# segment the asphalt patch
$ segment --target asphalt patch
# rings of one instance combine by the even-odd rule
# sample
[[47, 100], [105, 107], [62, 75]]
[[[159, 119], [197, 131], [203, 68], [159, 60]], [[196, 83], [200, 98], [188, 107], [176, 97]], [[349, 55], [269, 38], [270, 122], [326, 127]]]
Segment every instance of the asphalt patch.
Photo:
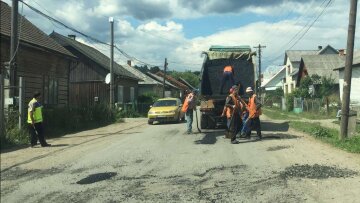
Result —
[[101, 181], [107, 180], [117, 175], [117, 173], [113, 172], [107, 172], [103, 173], [99, 173], [90, 175], [85, 178], [78, 181], [76, 183], [81, 185], [86, 184], [90, 184]]
[[327, 166], [315, 164], [316, 165], [311, 165], [305, 164], [307, 165], [296, 165], [288, 167], [282, 172], [280, 173], [280, 177], [285, 178], [291, 178], [295, 177], [300, 178], [319, 179], [338, 178], [342, 178], [351, 177], [357, 175], [358, 175], [358, 173], [354, 171], [347, 169], [343, 169], [333, 166]]
[[285, 145], [281, 145], [279, 146], [270, 147], [266, 150], [269, 151], [278, 151], [284, 149], [290, 148], [290, 146]]

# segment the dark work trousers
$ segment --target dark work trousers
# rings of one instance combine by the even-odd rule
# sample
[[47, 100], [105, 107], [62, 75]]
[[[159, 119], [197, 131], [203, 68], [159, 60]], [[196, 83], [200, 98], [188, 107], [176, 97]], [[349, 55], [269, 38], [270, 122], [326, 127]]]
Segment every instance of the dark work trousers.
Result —
[[238, 113], [234, 113], [234, 117], [232, 121], [232, 122], [231, 124], [229, 120], [228, 122], [229, 130], [232, 134], [231, 141], [232, 141], [236, 140], [236, 136], [240, 131], [242, 126], [241, 125], [240, 115]]
[[[232, 87], [234, 84], [234, 77], [232, 72], [225, 72], [224, 71], [223, 76], [221, 83], [220, 90], [220, 94], [223, 94], [223, 89], [227, 81], [230, 81], [231, 83], [230, 87]], [[228, 91], [227, 89], [226, 94]]]
[[35, 123], [34, 125], [30, 124], [28, 124], [28, 128], [31, 136], [31, 144], [32, 146], [36, 145], [38, 140], [39, 140], [40, 143], [42, 147], [43, 146], [47, 144], [44, 137], [43, 130], [43, 126], [42, 122], [38, 122], [40, 123]]
[[251, 133], [251, 130], [256, 130], [257, 134], [258, 137], [261, 138], [262, 138], [261, 131], [261, 123], [259, 117], [254, 117], [256, 118], [252, 118], [249, 122], [250, 122], [249, 132], [248, 130], [247, 137], [250, 137]]

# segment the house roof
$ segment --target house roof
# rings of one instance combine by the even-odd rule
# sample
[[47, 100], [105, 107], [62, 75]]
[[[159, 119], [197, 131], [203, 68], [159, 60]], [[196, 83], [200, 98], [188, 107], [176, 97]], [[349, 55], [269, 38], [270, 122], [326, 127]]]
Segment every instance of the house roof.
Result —
[[[345, 57], [344, 56], [340, 56], [336, 54], [327, 54], [325, 55], [308, 55], [302, 56], [302, 59], [299, 72], [302, 72], [304, 67], [305, 66], [308, 73], [310, 75], [316, 74], [320, 76], [332, 77], [335, 81], [336, 84], [338, 84], [339, 75], [334, 73], [332, 70], [337, 67], [339, 67], [343, 65], [345, 61]], [[298, 77], [298, 82], [299, 82], [301, 75], [300, 73]]]
[[191, 84], [181, 77], [179, 77], [179, 81], [181, 82], [185, 85], [190, 89], [193, 89], [191, 90], [195, 89]]
[[319, 55], [324, 54], [330, 54], [328, 53], [326, 52], [329, 51], [329, 50], [333, 52], [334, 53], [329, 53], [332, 54], [339, 54], [339, 51], [333, 48], [332, 46], [328, 45], [326, 46], [320, 50], [319, 50], [317, 54]]
[[[29, 21], [23, 16], [19, 14], [18, 21], [19, 27], [20, 43], [23, 44], [24, 42], [29, 44], [59, 53], [74, 58], [76, 57], [73, 54], [60, 45], [46, 34]], [[1, 1], [0, 5], [1, 9], [0, 16], [1, 14], [0, 23], [0, 32], [1, 36], [11, 37], [11, 7], [7, 4], [5, 2]]]
[[[94, 48], [79, 42], [75, 40], [55, 32], [52, 32], [50, 36], [63, 46], [66, 47], [71, 47], [78, 51], [98, 64], [105, 69], [109, 71], [110, 69], [110, 58], [103, 54], [101, 52]], [[122, 66], [114, 62], [114, 73], [119, 76], [135, 80], [141, 80], [141, 79]]]
[[[145, 73], [152, 78], [162, 83], [163, 83], [163, 77], [161, 77], [157, 75], [150, 72]], [[166, 80], [165, 79], [165, 84], [170, 87], [177, 89], [181, 89], [176, 86], [172, 84]]]
[[277, 83], [283, 79], [286, 75], [286, 66], [285, 66], [282, 68], [272, 77], [265, 83], [261, 86], [264, 87], [272, 87], [276, 86]]
[[[167, 81], [168, 81], [180, 89], [184, 90], [189, 89], [186, 85], [180, 82], [174, 78], [169, 75], [166, 75], [165, 77]], [[164, 73], [160, 71], [155, 74], [159, 76], [162, 78], [164, 77]]]
[[154, 79], [143, 73], [139, 70], [138, 70], [134, 67], [132, 67], [127, 64], [122, 66], [127, 68], [127, 70], [128, 70], [133, 74], [142, 79], [142, 81], [139, 81], [139, 84], [146, 85], [162, 85], [162, 83]]
[[286, 50], [285, 55], [284, 64], [286, 64], [287, 56], [292, 63], [295, 62], [300, 62], [301, 60], [301, 56], [304, 55], [314, 55], [318, 53], [320, 51], [318, 50]]
[[[360, 66], [356, 66], [354, 65], [359, 65], [360, 63], [360, 51], [356, 51], [358, 52], [354, 52], [353, 59], [353, 67], [360, 67]], [[342, 64], [342, 65], [336, 68], [333, 69], [335, 70], [343, 70], [345, 67], [345, 63]]]

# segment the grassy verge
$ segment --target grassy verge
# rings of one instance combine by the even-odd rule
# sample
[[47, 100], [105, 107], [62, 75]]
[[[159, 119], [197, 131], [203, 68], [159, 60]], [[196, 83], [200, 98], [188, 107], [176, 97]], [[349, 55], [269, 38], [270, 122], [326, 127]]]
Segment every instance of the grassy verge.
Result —
[[313, 120], [318, 119], [334, 119], [337, 113], [333, 112], [328, 115], [325, 114], [327, 113], [321, 113], [303, 112], [298, 114], [293, 112], [281, 111], [280, 109], [274, 108], [262, 108], [263, 113], [267, 116], [272, 119], [281, 120], [298, 120], [304, 118]]
[[359, 136], [354, 137], [345, 139], [346, 140], [339, 140], [338, 135], [339, 135], [339, 131], [335, 129], [326, 128], [319, 125], [321, 124], [317, 123], [314, 123], [295, 121], [291, 121], [289, 126], [295, 129], [309, 134], [317, 139], [336, 147], [352, 153], [360, 153], [360, 134], [359, 130], [358, 129], [359, 135]]

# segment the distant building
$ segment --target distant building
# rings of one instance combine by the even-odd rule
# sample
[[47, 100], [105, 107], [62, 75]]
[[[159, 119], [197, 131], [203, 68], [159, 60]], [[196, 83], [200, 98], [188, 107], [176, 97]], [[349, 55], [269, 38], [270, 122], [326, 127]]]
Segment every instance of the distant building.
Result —
[[266, 90], [264, 91], [272, 91], [277, 89], [278, 88], [283, 88], [283, 79], [286, 75], [286, 68], [285, 66], [282, 68], [266, 82], [262, 85], [262, 88]]
[[[42, 103], [46, 106], [56, 107], [68, 105], [69, 101], [68, 91], [69, 87], [69, 72], [77, 59], [72, 53], [67, 50], [25, 18], [19, 14], [18, 23], [19, 21], [19, 44], [16, 56], [17, 57], [16, 84], [18, 84], [18, 77], [23, 77], [25, 85], [25, 101], [28, 102], [32, 99], [34, 91], [39, 91], [42, 95]], [[2, 1], [0, 3], [1, 8], [0, 29], [1, 70], [4, 70], [4, 62], [10, 61], [10, 50], [11, 20], [11, 7]], [[17, 89], [14, 95], [18, 95]]]
[[320, 46], [319, 45], [318, 50], [288, 50], [285, 52], [284, 65], [286, 68], [286, 75], [284, 78], [283, 88], [285, 94], [291, 93], [298, 85], [298, 75], [301, 61], [301, 57], [305, 55], [322, 55], [333, 54], [338, 55], [339, 53], [338, 51], [329, 45], [325, 47]]
[[[350, 99], [350, 103], [352, 106], [356, 106], [360, 107], [360, 52], [356, 52], [354, 55], [353, 62], [352, 71], [351, 88]], [[338, 67], [333, 70], [337, 72], [336, 74], [338, 74], [340, 91], [340, 99], [342, 100], [343, 91], [344, 77], [344, 63], [343, 65]], [[360, 116], [360, 111], [358, 111], [358, 116]]]
[[[77, 41], [74, 35], [67, 37], [57, 33], [53, 32], [50, 36], [73, 54], [78, 57], [79, 60], [74, 67], [72, 67], [69, 73], [70, 77], [69, 86], [69, 90], [70, 104], [76, 106], [93, 105], [97, 103], [108, 103], [109, 101], [110, 89], [109, 84], [105, 84], [105, 78], [110, 69], [110, 58], [106, 56], [96, 49]], [[138, 81], [142, 80], [122, 66], [114, 62], [114, 78], [115, 90], [114, 92], [115, 102], [121, 104], [133, 102], [136, 100], [138, 93]]]

